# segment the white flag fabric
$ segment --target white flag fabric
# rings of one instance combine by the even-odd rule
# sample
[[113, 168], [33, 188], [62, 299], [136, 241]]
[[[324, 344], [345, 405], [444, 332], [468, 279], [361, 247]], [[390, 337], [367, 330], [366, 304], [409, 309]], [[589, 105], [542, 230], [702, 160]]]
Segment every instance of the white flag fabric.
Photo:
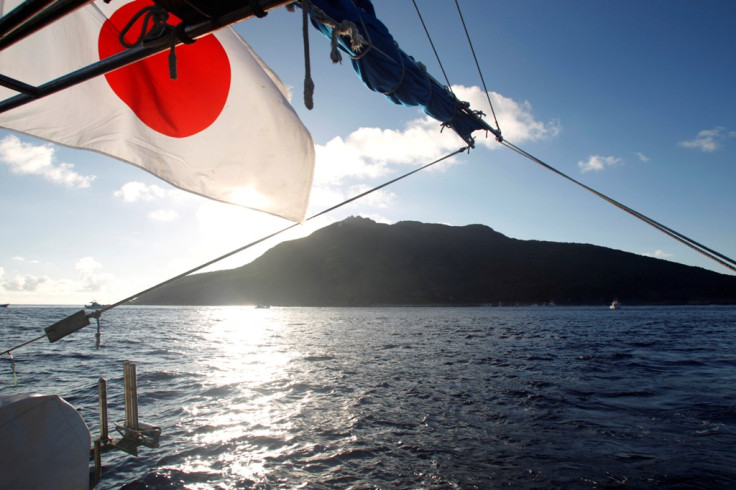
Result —
[[[173, 81], [169, 74], [168, 51], [57, 93], [0, 114], [0, 126], [60, 144], [97, 151], [142, 168], [179, 188], [217, 200], [240, 205], [296, 221], [304, 220], [311, 187], [315, 158], [312, 138], [286, 99], [286, 88], [242, 38], [230, 28], [224, 28], [189, 45], [180, 45], [176, 50], [178, 77]], [[137, 11], [154, 3], [147, 0], [124, 1], [114, 0], [108, 4], [97, 0], [12, 46], [0, 52], [0, 73], [32, 85], [39, 85], [123, 50], [118, 40], [119, 33]], [[5, 14], [22, 1], [0, 1], [1, 14]], [[14, 91], [0, 87], [0, 101], [15, 95]]]

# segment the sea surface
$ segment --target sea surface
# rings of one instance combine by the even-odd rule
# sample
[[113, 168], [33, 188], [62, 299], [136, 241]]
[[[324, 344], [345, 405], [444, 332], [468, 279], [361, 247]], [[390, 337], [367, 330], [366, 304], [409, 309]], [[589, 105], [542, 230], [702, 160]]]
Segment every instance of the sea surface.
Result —
[[[9, 356], [0, 360], [0, 394], [27, 392], [58, 393], [80, 410], [95, 438], [99, 433], [96, 380], [107, 378], [111, 421], [123, 421], [123, 361], [137, 363], [140, 420], [163, 428], [159, 448], [142, 447], [137, 458], [116, 450], [104, 453], [101, 489], [357, 488], [565, 488], [736, 488], [736, 307], [625, 307], [616, 311], [602, 307], [369, 308], [122, 307], [106, 312], [101, 319], [101, 349], [95, 350], [96, 323], [52, 345], [44, 339], [14, 351], [18, 383], [15, 388]], [[80, 309], [64, 307], [11, 307], [0, 311], [0, 351], [43, 334], [43, 328]]]

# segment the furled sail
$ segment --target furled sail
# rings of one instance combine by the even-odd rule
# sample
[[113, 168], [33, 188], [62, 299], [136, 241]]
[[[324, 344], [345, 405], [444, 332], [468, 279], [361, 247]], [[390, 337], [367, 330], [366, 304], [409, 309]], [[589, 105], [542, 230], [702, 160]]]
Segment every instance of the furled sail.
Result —
[[463, 140], [472, 145], [472, 133], [477, 130], [491, 131], [500, 139], [500, 133], [493, 129], [469, 108], [469, 103], [458, 100], [451, 91], [428, 74], [424, 67], [400, 48], [385, 25], [376, 17], [374, 8], [370, 0], [311, 0], [310, 12], [312, 23], [323, 35], [337, 42], [338, 48], [350, 56], [353, 69], [369, 89], [383, 94], [394, 103], [406, 106], [419, 106], [430, 116], [442, 122], [443, 126], [451, 127]]

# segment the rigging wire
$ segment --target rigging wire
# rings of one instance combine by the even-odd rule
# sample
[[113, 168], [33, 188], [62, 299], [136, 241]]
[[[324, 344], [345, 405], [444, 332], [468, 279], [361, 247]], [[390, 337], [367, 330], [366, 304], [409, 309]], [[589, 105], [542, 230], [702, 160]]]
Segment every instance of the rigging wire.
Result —
[[435, 55], [435, 57], [442, 72], [446, 82], [448, 89], [452, 90], [449, 80], [434, 44], [431, 36], [421, 14], [415, 0], [412, 0], [414, 6], [420, 21], [423, 27], [426, 34], [431, 47]]
[[[461, 10], [457, 0], [455, 0], [456, 7], [474, 60], [487, 100], [489, 106], [496, 126], [496, 131], [492, 131], [500, 142], [502, 140], [500, 127], [482, 72]], [[452, 91], [450, 82], [440, 58], [436, 49], [434, 43], [415, 0], [411, 0], [414, 6], [439, 66], [442, 72], [449, 90]]]
[[[655, 228], [681, 243], [711, 259], [731, 270], [736, 272], [736, 261], [707, 247], [696, 241], [674, 230], [591, 188], [572, 178], [513, 144], [500, 137], [501, 132], [500, 127], [474, 48], [458, 0], [454, 1], [479, 75], [482, 83], [484, 92], [491, 110], [497, 131], [497, 141], [506, 147], [585, 189], [604, 200]], [[415, 0], [412, 0], [423, 27], [447, 82], [449, 87], [449, 80], [446, 74]], [[489, 125], [488, 130], [493, 132]]]
[[[711, 259], [731, 270], [736, 272], [736, 261], [707, 247], [688, 237], [676, 231], [589, 187], [561, 172], [522, 149], [500, 137], [501, 131], [479, 63], [458, 1], [454, 1], [477, 69], [492, 113], [498, 134], [497, 141], [508, 148], [583, 188], [671, 237], [681, 243]], [[412, 0], [420, 18], [421, 16], [415, 0]], [[434, 45], [430, 39], [430, 43], [434, 50]], [[422, 25], [426, 25], [422, 19]], [[429, 35], [425, 26], [425, 32]], [[438, 54], [435, 49], [435, 57]]]
[[[500, 137], [500, 128], [479, 63], [468, 32], [458, 1], [454, 0], [487, 98], [498, 131], [496, 140], [507, 148], [532, 161], [601, 198], [707, 257], [736, 272], [736, 261], [709, 248], [593, 189], [567, 175], [515, 145]], [[282, 229], [218, 257], [134, 295], [88, 314], [88, 318], [96, 318], [98, 323], [97, 343], [99, 349], [99, 318], [105, 312], [185, 277], [294, 228], [301, 223], [294, 223]], [[470, 150], [471, 146], [466, 146], [418, 168], [315, 214], [304, 220], [305, 222], [314, 219], [381, 189], [460, 153]], [[450, 83], [415, 0], [412, 0], [419, 17], [449, 88]], [[3, 351], [0, 355], [9, 354], [13, 367], [13, 373], [15, 377], [15, 362], [12, 356], [12, 351], [47, 337], [42, 335]], [[488, 131], [495, 132], [488, 125]]]
[[605, 195], [567, 175], [515, 145], [504, 139], [500, 144], [536, 163], [571, 182], [585, 189], [613, 205], [650, 225], [681, 243], [715, 261], [736, 273], [736, 261], [707, 247], [688, 237], [660, 223]]
[[[124, 299], [88, 314], [88, 317], [97, 318], [99, 327], [99, 318], [104, 312], [127, 303], [143, 295], [163, 287], [225, 259], [294, 228], [300, 225], [300, 223], [292, 223], [291, 225], [247, 244], [169, 279]], [[303, 221], [306, 222], [317, 218], [390, 185], [454, 156], [469, 150], [470, 146], [465, 146], [446, 155], [386, 182], [345, 200], [324, 210], [312, 215]], [[1, 352], [0, 356], [8, 354], [12, 356], [11, 352], [31, 343], [43, 339], [47, 335], [42, 335]]]
[[495, 113], [483, 75], [475, 51], [461, 10], [459, 5], [458, 0], [455, 0], [455, 2], [461, 22], [463, 26], [470, 49], [477, 69], [484, 89], [491, 112], [495, 122], [496, 128], [500, 134], [501, 132], [498, 120]]

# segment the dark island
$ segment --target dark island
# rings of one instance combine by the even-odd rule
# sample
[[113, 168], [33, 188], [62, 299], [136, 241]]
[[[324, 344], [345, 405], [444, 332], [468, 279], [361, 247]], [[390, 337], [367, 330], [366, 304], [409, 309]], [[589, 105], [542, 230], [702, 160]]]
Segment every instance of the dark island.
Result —
[[617, 298], [624, 305], [653, 305], [736, 304], [736, 277], [699, 268], [593, 245], [512, 239], [483, 225], [451, 226], [406, 221], [390, 225], [376, 223], [369, 219], [352, 217], [316, 231], [308, 237], [279, 244], [251, 263], [235, 269], [193, 275], [139, 297], [132, 304], [147, 305], [259, 305], [306, 306], [482, 305], [517, 305], [539, 304], [576, 305], [605, 305]]

